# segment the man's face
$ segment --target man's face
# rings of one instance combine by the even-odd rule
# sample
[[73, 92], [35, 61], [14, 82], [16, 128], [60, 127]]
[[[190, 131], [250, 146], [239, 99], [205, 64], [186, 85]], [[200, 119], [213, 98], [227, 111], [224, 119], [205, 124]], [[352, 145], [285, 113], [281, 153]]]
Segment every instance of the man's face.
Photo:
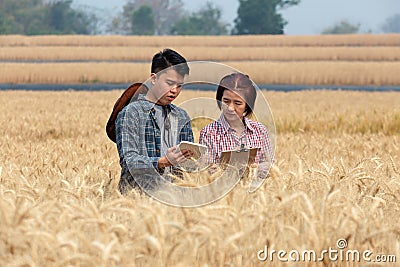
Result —
[[150, 92], [155, 99], [154, 99], [158, 105], [166, 105], [170, 104], [176, 98], [177, 98], [181, 91], [183, 82], [184, 82], [184, 77], [177, 72], [173, 69], [169, 69], [166, 71], [161, 72], [158, 74], [151, 74], [151, 82], [153, 86], [150, 88]]

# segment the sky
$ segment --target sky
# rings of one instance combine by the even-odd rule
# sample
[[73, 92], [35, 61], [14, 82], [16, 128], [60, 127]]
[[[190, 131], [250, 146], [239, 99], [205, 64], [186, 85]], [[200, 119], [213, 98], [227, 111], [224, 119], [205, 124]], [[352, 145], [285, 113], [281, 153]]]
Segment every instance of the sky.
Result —
[[[368, 32], [379, 33], [382, 25], [388, 17], [400, 12], [400, 0], [301, 0], [299, 5], [290, 7], [280, 11], [281, 14], [288, 23], [284, 30], [285, 34], [292, 35], [313, 35], [321, 33], [323, 30], [343, 20], [346, 20], [353, 24], [361, 24], [360, 32]], [[82, 5], [91, 6], [101, 10], [106, 10], [111, 12], [111, 14], [116, 14], [121, 11], [123, 6], [128, 0], [74, 0], [74, 5]], [[237, 10], [239, 4], [239, 0], [223, 0], [219, 1], [211, 1], [222, 10], [222, 19], [233, 26], [233, 20], [235, 19]], [[206, 1], [202, 0], [181, 0], [184, 4], [185, 9], [191, 12], [195, 11], [204, 6]]]

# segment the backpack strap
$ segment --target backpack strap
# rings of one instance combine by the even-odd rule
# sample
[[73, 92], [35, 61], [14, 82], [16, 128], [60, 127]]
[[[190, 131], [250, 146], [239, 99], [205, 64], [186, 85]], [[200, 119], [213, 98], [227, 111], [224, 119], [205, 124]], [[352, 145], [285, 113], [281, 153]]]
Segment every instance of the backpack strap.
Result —
[[112, 112], [110, 116], [106, 125], [106, 131], [107, 135], [111, 141], [116, 142], [116, 138], [115, 121], [119, 112], [133, 100], [138, 98], [137, 97], [137, 96], [142, 93], [147, 93], [148, 89], [145, 84], [139, 83], [134, 83], [127, 88], [118, 99], [114, 105]]

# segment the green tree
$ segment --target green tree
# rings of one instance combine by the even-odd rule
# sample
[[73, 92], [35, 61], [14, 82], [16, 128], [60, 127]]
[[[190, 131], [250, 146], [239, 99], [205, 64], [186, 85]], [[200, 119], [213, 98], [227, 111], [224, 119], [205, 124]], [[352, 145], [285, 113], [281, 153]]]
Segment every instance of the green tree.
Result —
[[131, 33], [135, 35], [153, 35], [155, 30], [154, 23], [154, 18], [152, 8], [146, 5], [142, 6], [133, 12], [131, 18]]
[[193, 13], [189, 16], [183, 18], [173, 25], [170, 33], [177, 35], [224, 35], [228, 33], [227, 26], [228, 28], [228, 24], [221, 22], [221, 11], [218, 7], [214, 7], [211, 2], [207, 2], [205, 6], [198, 11]]
[[23, 34], [27, 35], [50, 34], [89, 34], [95, 32], [96, 28], [96, 22], [97, 18], [93, 14], [71, 8], [72, 0], [22, 0], [17, 1], [11, 0], [0, 0], [0, 34]]
[[44, 30], [45, 26], [43, 21], [44, 19], [44, 11], [43, 6], [40, 0], [23, 0], [19, 1], [5, 0], [0, 0], [0, 34], [39, 34]]
[[132, 33], [132, 14], [136, 11], [142, 6], [146, 6], [151, 7], [153, 15], [154, 23], [154, 35], [165, 35], [170, 33], [172, 25], [174, 24], [182, 18], [183, 10], [183, 4], [181, 0], [129, 0], [123, 7], [122, 13], [117, 15], [112, 21], [109, 25], [107, 31], [109, 33], [128, 34]]
[[382, 27], [382, 31], [386, 33], [400, 33], [400, 14], [396, 14], [392, 16], [387, 18], [385, 21], [385, 22]]
[[322, 31], [322, 34], [354, 34], [359, 32], [360, 28], [360, 24], [352, 24], [346, 20], [342, 20], [331, 27], [329, 27]]
[[239, 6], [236, 19], [234, 21], [235, 24], [231, 34], [284, 34], [284, 27], [287, 23], [278, 11], [287, 7], [299, 4], [301, 0], [239, 0]]
[[46, 5], [47, 16], [46, 17], [47, 23], [50, 27], [50, 32], [56, 34], [90, 34], [95, 31], [94, 26], [96, 22], [97, 18], [93, 14], [89, 14], [79, 10], [76, 10], [71, 7], [73, 0], [58, 0], [50, 2]]

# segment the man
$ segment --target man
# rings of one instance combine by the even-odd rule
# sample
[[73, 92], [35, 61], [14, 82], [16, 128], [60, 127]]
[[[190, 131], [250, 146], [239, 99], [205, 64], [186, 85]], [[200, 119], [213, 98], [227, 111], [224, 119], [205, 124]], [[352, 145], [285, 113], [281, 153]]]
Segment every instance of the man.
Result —
[[162, 178], [161, 175], [169, 171], [175, 172], [172, 167], [184, 161], [186, 154], [176, 151], [176, 145], [183, 141], [193, 142], [193, 135], [189, 116], [183, 109], [171, 104], [181, 91], [185, 75], [189, 75], [189, 68], [184, 57], [170, 49], [165, 49], [153, 56], [152, 62], [149, 89], [147, 93], [138, 96], [137, 100], [130, 103], [118, 114], [116, 121], [116, 140], [121, 166], [121, 176], [118, 188], [123, 195], [139, 185], [142, 189], [151, 190], [157, 189], [159, 185], [166, 177]]

